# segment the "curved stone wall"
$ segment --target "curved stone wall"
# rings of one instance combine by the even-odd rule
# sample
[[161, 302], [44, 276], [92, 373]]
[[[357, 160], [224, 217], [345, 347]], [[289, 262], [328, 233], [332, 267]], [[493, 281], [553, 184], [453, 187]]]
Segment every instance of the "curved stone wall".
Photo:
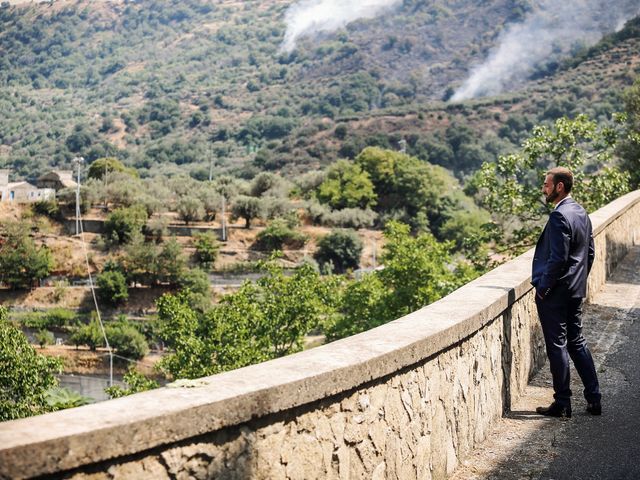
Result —
[[[90, 479], [125, 478], [255, 478], [259, 479], [444, 478], [477, 443], [483, 440], [492, 424], [522, 392], [532, 372], [542, 364], [544, 352], [530, 284], [531, 251], [468, 284], [432, 305], [368, 332], [281, 359], [202, 379], [189, 388], [164, 388], [98, 404], [0, 424], [0, 478], [20, 478], [47, 475], [58, 478]], [[590, 291], [596, 291], [621, 257], [640, 237], [640, 191], [628, 194], [592, 215], [596, 240], [597, 258], [590, 279]]]

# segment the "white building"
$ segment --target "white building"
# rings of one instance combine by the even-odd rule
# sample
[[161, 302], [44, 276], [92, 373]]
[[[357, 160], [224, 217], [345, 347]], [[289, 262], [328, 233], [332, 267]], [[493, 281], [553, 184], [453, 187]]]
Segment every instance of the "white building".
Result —
[[30, 203], [45, 200], [51, 200], [55, 199], [55, 190], [48, 188], [39, 188], [25, 181], [13, 182], [9, 182], [10, 170], [0, 170], [0, 201], [5, 202]]

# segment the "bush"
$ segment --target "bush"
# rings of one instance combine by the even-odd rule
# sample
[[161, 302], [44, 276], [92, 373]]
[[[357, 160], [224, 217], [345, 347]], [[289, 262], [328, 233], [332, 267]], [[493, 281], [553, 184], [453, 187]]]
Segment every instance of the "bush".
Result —
[[54, 327], [59, 327], [57, 328], [75, 326], [78, 322], [78, 318], [77, 314], [73, 311], [67, 309], [61, 308], [55, 308], [50, 310], [45, 313], [45, 320], [47, 328]]
[[46, 393], [46, 403], [55, 411], [77, 407], [89, 404], [92, 400], [90, 397], [86, 397], [74, 391], [67, 388], [58, 386], [50, 389]]
[[46, 327], [46, 324], [44, 316], [44, 312], [30, 312], [16, 318], [19, 324], [27, 328], [42, 329]]
[[54, 282], [54, 290], [52, 296], [55, 303], [58, 303], [66, 296], [69, 285], [68, 280], [60, 280]]
[[314, 256], [322, 269], [326, 269], [326, 266], [332, 265], [333, 270], [337, 273], [343, 273], [350, 269], [356, 269], [359, 265], [363, 247], [362, 241], [354, 231], [343, 230], [339, 230], [331, 233], [318, 241], [318, 248]]
[[295, 209], [290, 201], [286, 198], [270, 197], [266, 197], [262, 199], [262, 214], [263, 218], [270, 219], [287, 216], [291, 212], [295, 213]]
[[335, 127], [334, 132], [335, 137], [341, 140], [345, 139], [347, 135], [348, 129], [347, 125], [343, 123], [342, 123], [340, 124], [339, 124]]
[[344, 209], [331, 212], [323, 218], [323, 223], [330, 226], [346, 228], [352, 228], [356, 229], [361, 228], [368, 228], [373, 226], [378, 216], [373, 210], [369, 209], [349, 208]]
[[88, 346], [91, 351], [95, 351], [99, 347], [104, 346], [104, 338], [98, 321], [94, 319], [88, 324], [82, 326], [75, 331], [70, 337], [71, 343], [77, 346], [84, 345]]
[[209, 296], [210, 292], [210, 284], [208, 276], [206, 272], [200, 269], [187, 269], [179, 278], [177, 284], [179, 289], [188, 289], [190, 292]]
[[219, 253], [220, 248], [220, 244], [215, 234], [208, 232], [203, 233], [195, 233], [194, 238], [195, 254], [194, 256], [197, 263], [205, 269], [209, 270], [213, 269], [214, 265]]
[[36, 334], [36, 340], [41, 348], [47, 345], [51, 345], [55, 342], [55, 338], [53, 333], [47, 330], [39, 330]]
[[326, 173], [323, 171], [312, 171], [304, 174], [300, 176], [295, 179], [295, 184], [301, 196], [305, 198], [310, 198], [312, 193], [323, 183], [326, 178]]
[[60, 209], [58, 203], [54, 200], [40, 200], [42, 201], [35, 202], [32, 206], [34, 213], [48, 217], [52, 219], [56, 220], [60, 218]]
[[294, 230], [288, 226], [286, 220], [280, 218], [274, 220], [262, 231], [256, 236], [256, 240], [252, 247], [258, 250], [269, 251], [278, 250], [282, 250], [285, 245], [294, 249], [300, 248], [307, 242], [307, 237], [303, 234]]
[[97, 285], [99, 289], [98, 295], [101, 300], [113, 306], [120, 305], [128, 300], [128, 290], [125, 277], [120, 271], [103, 271], [97, 278]]
[[327, 205], [323, 205], [313, 200], [308, 203], [306, 210], [306, 214], [309, 220], [312, 224], [317, 225], [323, 225], [325, 221], [331, 214], [331, 210]]
[[108, 216], [104, 224], [105, 234], [108, 241], [118, 244], [124, 244], [129, 243], [136, 233], [140, 233], [148, 218], [146, 209], [141, 204], [129, 207], [116, 209]]
[[120, 322], [106, 326], [106, 333], [111, 347], [116, 350], [117, 354], [129, 359], [138, 360], [143, 358], [149, 351], [149, 347], [143, 334], [138, 331], [135, 326], [127, 322]]
[[75, 326], [78, 322], [78, 316], [72, 311], [61, 308], [56, 308], [45, 312], [30, 312], [22, 317], [20, 323], [25, 327], [41, 330], [52, 329], [58, 329]]
[[210, 280], [207, 273], [199, 268], [185, 270], [178, 280], [178, 289], [189, 291], [188, 299], [189, 305], [195, 310], [202, 312], [208, 310], [211, 306], [212, 301]]
[[157, 382], [146, 377], [142, 374], [136, 371], [134, 367], [130, 367], [128, 371], [124, 376], [123, 380], [129, 387], [125, 389], [116, 385], [115, 385], [104, 390], [113, 399], [157, 388], [159, 386]]

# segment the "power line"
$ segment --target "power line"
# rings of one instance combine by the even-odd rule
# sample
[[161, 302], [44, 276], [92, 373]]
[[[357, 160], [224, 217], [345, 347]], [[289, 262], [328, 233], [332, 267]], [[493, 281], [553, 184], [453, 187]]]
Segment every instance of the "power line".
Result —
[[82, 220], [82, 216], [79, 202], [80, 182], [80, 168], [81, 164], [84, 160], [81, 157], [73, 160], [78, 166], [78, 167], [76, 202], [76, 233], [79, 229], [79, 236], [82, 244], [89, 281], [89, 283], [96, 311], [96, 314], [110, 359], [109, 376], [109, 385], [113, 387], [113, 352], [107, 337], [105, 328], [102, 320], [97, 298], [89, 261], [88, 251], [84, 235]]

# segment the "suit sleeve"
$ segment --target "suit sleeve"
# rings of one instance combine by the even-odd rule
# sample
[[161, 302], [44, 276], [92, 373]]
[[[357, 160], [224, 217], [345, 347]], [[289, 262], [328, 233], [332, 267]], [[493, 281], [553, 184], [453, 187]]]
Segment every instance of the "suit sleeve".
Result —
[[593, 233], [590, 227], [590, 236], [588, 254], [587, 272], [589, 273], [593, 264], [595, 257], [595, 251]]
[[569, 223], [561, 213], [557, 211], [553, 211], [550, 216], [548, 224], [548, 233], [549, 237], [550, 251], [538, 289], [544, 292], [554, 287], [558, 280], [566, 271], [569, 256], [571, 235], [571, 229]]

